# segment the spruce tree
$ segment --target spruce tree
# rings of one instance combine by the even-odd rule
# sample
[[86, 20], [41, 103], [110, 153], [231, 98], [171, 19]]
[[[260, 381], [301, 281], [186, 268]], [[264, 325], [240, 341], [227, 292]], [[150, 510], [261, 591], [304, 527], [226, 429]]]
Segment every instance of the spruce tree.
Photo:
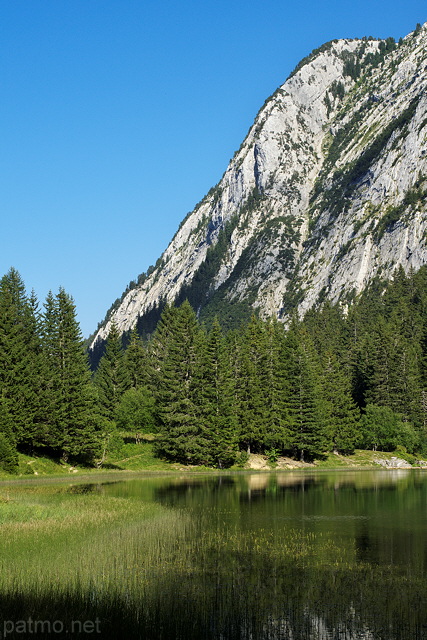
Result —
[[107, 339], [105, 351], [100, 361], [97, 372], [94, 377], [94, 381], [98, 391], [100, 403], [103, 415], [110, 421], [114, 421], [117, 407], [123, 394], [130, 386], [128, 374], [126, 369], [124, 352], [121, 338], [116, 325], [112, 322]]
[[148, 358], [146, 350], [135, 326], [130, 335], [130, 340], [125, 352], [124, 361], [124, 366], [126, 370], [128, 379], [128, 384], [130, 388], [138, 389], [143, 386], [147, 386], [149, 379]]
[[200, 413], [203, 426], [203, 433], [208, 443], [209, 456], [208, 461], [216, 467], [226, 467], [233, 463], [236, 458], [238, 438], [237, 421], [234, 390], [235, 386], [229, 357], [219, 323], [215, 317], [210, 331], [205, 340], [204, 352], [199, 373], [201, 377], [200, 386]]
[[266, 438], [269, 407], [266, 401], [267, 353], [266, 337], [264, 323], [253, 315], [242, 337], [240, 356], [241, 379], [239, 389], [239, 409], [240, 441], [248, 452], [261, 452]]
[[345, 454], [352, 454], [360, 438], [360, 412], [351, 395], [351, 385], [341, 364], [333, 352], [324, 355], [322, 363], [323, 396], [325, 403], [325, 418], [327, 422], [331, 448], [335, 451]]
[[46, 418], [49, 425], [49, 445], [59, 452], [64, 460], [68, 460], [69, 456], [91, 459], [99, 452], [99, 441], [97, 430], [99, 420], [97, 412], [96, 395], [90, 380], [90, 371], [79, 326], [76, 319], [74, 302], [70, 296], [61, 288], [55, 298], [50, 292], [46, 301], [43, 327], [44, 339], [44, 356], [49, 376], [48, 384], [49, 394], [48, 414]]
[[15, 269], [11, 268], [7, 274], [0, 279], [0, 392], [3, 410], [8, 415], [16, 444], [35, 443], [39, 436], [37, 432], [37, 420], [40, 400], [39, 377], [39, 347], [36, 322], [32, 306], [26, 294], [23, 280]]
[[288, 405], [289, 407], [292, 447], [295, 457], [303, 461], [321, 457], [328, 450], [330, 443], [330, 437], [326, 417], [326, 408], [322, 392], [319, 360], [310, 337], [306, 331], [294, 324], [288, 333], [286, 340], [285, 359], [286, 375], [289, 391]]
[[161, 432], [157, 442], [157, 450], [160, 455], [189, 464], [205, 463], [209, 461], [209, 443], [203, 430], [200, 414], [200, 378], [201, 356], [200, 331], [196, 316], [187, 300], [178, 308], [167, 308], [163, 315], [158, 335], [154, 342], [155, 348], [153, 352], [159, 355], [158, 367], [156, 371], [157, 393], [161, 423]]
[[289, 392], [284, 361], [285, 341], [285, 335], [283, 327], [275, 318], [265, 323], [266, 355], [264, 390], [266, 407], [264, 445], [267, 452], [282, 452], [289, 451], [291, 447], [291, 440], [290, 417], [288, 402]]

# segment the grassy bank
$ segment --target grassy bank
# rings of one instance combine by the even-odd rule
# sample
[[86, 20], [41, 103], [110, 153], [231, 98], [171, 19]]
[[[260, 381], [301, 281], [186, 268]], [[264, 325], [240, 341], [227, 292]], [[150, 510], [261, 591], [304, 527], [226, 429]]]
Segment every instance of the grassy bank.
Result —
[[[86, 637], [89, 633], [105, 639], [122, 637], [156, 640], [213, 640], [220, 637], [228, 640], [269, 639], [278, 637], [276, 626], [285, 617], [290, 620], [292, 636], [304, 640], [319, 638], [307, 626], [307, 610], [312, 611], [312, 620], [323, 618], [335, 629], [349, 610], [348, 598], [353, 599], [373, 628], [389, 623], [389, 616], [399, 616], [399, 624], [412, 625], [406, 636], [386, 635], [389, 639], [414, 638], [412, 615], [401, 618], [401, 594], [414, 601], [425, 593], [425, 579], [412, 570], [409, 576], [405, 567], [373, 565], [358, 556], [353, 537], [343, 535], [337, 496], [336, 474], [324, 474], [321, 491], [306, 491], [304, 509], [323, 501], [322, 519], [301, 520], [299, 487], [305, 474], [292, 472], [276, 474], [237, 474], [231, 488], [218, 477], [216, 483], [205, 477], [153, 477], [127, 483], [112, 483], [89, 483], [50, 480], [0, 485], [0, 525], [3, 539], [0, 551], [0, 623], [8, 622], [6, 638]], [[50, 623], [44, 633], [22, 632], [17, 624], [31, 620]], [[361, 498], [366, 508], [376, 496], [362, 484]], [[283, 496], [284, 501], [258, 501], [262, 491], [264, 496]], [[227, 488], [224, 502], [218, 503], [218, 487]], [[358, 518], [350, 518], [351, 525], [357, 528]], [[269, 504], [273, 511], [264, 511], [263, 504]], [[265, 486], [252, 482], [265, 479]], [[359, 620], [357, 610], [352, 625]]]
[[[160, 459], [154, 455], [152, 438], [148, 437], [137, 443], [129, 441], [107, 458], [104, 464], [99, 468], [81, 465], [67, 464], [58, 459], [54, 459], [38, 454], [31, 455], [19, 454], [19, 467], [17, 476], [0, 471], [0, 479], [4, 479], [16, 477], [61, 476], [96, 474], [115, 471], [140, 472], [178, 472], [183, 471], [194, 472], [211, 470], [202, 466], [194, 466], [188, 467], [179, 463], [173, 463]], [[248, 470], [261, 471], [311, 468], [328, 469], [380, 468], [379, 459], [387, 461], [394, 457], [398, 457], [414, 467], [418, 466], [418, 457], [402, 452], [380, 452], [365, 450], [357, 450], [351, 455], [346, 456], [330, 453], [324, 460], [317, 460], [313, 463], [302, 463], [291, 458], [279, 457], [274, 463], [265, 455], [252, 454], [242, 464], [233, 466], [231, 470]]]

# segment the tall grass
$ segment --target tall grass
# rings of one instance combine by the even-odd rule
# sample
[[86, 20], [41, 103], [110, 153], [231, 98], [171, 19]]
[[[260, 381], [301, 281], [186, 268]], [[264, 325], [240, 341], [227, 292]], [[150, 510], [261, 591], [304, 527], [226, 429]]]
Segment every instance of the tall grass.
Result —
[[[0, 634], [5, 621], [14, 621], [6, 627], [8, 638], [32, 637], [17, 630], [17, 621], [58, 621], [63, 630], [58, 633], [46, 628], [37, 634], [39, 638], [92, 636], [106, 638], [140, 638], [146, 640], [270, 640], [274, 639], [323, 640], [330, 638], [363, 638], [369, 627], [375, 638], [383, 640], [417, 640], [423, 638], [420, 617], [402, 606], [402, 593], [406, 594], [406, 604], [424, 597], [426, 584], [422, 576], [411, 576], [403, 571], [358, 561], [355, 547], [326, 530], [305, 531], [286, 522], [274, 527], [269, 524], [247, 527], [241, 520], [243, 511], [234, 507], [230, 494], [222, 507], [207, 499], [209, 492], [198, 487], [205, 503], [197, 510], [169, 506], [151, 499], [157, 489], [168, 490], [165, 481], [159, 479], [157, 486], [147, 483], [131, 496], [121, 496], [117, 485], [63, 485], [56, 484], [0, 487]], [[76, 620], [93, 630], [86, 633], [83, 626], [76, 628]], [[195, 485], [187, 490], [192, 497], [198, 492]]]

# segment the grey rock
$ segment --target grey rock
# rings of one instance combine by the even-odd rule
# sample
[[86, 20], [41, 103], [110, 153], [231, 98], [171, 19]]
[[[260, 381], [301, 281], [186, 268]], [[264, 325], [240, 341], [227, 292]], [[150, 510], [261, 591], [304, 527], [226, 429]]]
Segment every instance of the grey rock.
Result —
[[[123, 333], [132, 328], [141, 316], [162, 300], [173, 303], [185, 285], [189, 286], [227, 223], [232, 224], [231, 238], [215, 272], [205, 286], [205, 296], [198, 306], [202, 307], [219, 287], [230, 304], [243, 301], [255, 291], [251, 303], [264, 317], [274, 314], [286, 323], [292, 294], [299, 293], [298, 311], [302, 315], [322, 297], [346, 306], [349, 295], [363, 290], [377, 273], [391, 279], [397, 266], [415, 270], [427, 263], [427, 197], [408, 205], [407, 193], [416, 190], [427, 191], [427, 75], [422, 71], [427, 63], [427, 22], [417, 36], [410, 35], [393, 51], [387, 54], [382, 65], [367, 69], [357, 83], [344, 73], [344, 57], [359, 53], [363, 59], [379, 50], [380, 41], [338, 40], [323, 48], [283, 84], [266, 102], [218, 184], [184, 221], [161, 257], [160, 265], [141, 284], [130, 290], [97, 332], [94, 341], [106, 339], [112, 320]], [[336, 82], [344, 86], [344, 98], [333, 97]]]

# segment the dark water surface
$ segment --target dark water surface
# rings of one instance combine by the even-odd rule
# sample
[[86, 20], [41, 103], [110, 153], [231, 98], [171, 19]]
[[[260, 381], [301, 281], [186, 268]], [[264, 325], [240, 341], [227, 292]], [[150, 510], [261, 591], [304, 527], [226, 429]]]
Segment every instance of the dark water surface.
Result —
[[[238, 473], [226, 475], [134, 476], [130, 479], [98, 480], [89, 484], [63, 482], [31, 485], [16, 494], [14, 499], [2, 505], [4, 519], [10, 507], [23, 524], [0, 526], [0, 619], [9, 639], [33, 637], [18, 630], [19, 619], [56, 620], [62, 632], [49, 630], [34, 637], [53, 638], [90, 637], [165, 640], [427, 640], [427, 470], [382, 470], [378, 471]], [[69, 632], [73, 621], [100, 621], [101, 632], [74, 633]], [[83, 507], [81, 523], [66, 525], [69, 512]]]
[[166, 619], [163, 637], [237, 638], [306, 640], [340, 639], [419, 640], [427, 637], [427, 471], [388, 470], [378, 471], [300, 473], [291, 471], [264, 474], [137, 480], [103, 485], [103, 491], [116, 497], [155, 501], [188, 516], [181, 556], [177, 548], [175, 565], [169, 556], [170, 570], [157, 586], [159, 619]]

